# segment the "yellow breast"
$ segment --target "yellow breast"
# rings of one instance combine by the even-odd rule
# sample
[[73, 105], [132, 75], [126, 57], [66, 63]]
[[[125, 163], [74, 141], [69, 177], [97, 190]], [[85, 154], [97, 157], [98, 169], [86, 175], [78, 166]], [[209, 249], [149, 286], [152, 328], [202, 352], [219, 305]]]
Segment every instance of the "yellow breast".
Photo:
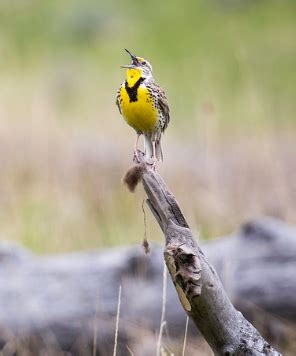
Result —
[[130, 98], [124, 86], [120, 89], [121, 103], [121, 108], [123, 116], [129, 125], [137, 131], [146, 132], [154, 131], [157, 119], [157, 111], [153, 104], [153, 101], [150, 97], [148, 89], [144, 87], [140, 86], [137, 91], [137, 101], [130, 101]]

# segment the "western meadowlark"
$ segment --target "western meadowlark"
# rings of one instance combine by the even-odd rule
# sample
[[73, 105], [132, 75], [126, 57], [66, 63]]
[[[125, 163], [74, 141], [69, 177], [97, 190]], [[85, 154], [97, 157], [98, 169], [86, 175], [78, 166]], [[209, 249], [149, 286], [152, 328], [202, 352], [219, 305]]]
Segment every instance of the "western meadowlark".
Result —
[[127, 50], [132, 60], [132, 64], [122, 66], [122, 68], [127, 68], [126, 75], [126, 79], [122, 84], [117, 93], [116, 102], [120, 113], [129, 125], [135, 129], [137, 136], [134, 148], [134, 154], [137, 159], [138, 141], [142, 133], [144, 136], [145, 158], [150, 159], [163, 160], [161, 141], [161, 137], [169, 122], [170, 116], [168, 102], [164, 92], [154, 80], [152, 74], [152, 66], [147, 60], [136, 56]]

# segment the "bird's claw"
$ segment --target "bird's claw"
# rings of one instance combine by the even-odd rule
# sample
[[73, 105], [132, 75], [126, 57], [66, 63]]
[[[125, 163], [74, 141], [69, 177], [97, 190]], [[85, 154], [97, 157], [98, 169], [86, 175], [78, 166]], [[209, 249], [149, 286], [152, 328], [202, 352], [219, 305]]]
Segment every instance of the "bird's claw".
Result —
[[150, 167], [151, 165], [151, 168], [154, 172], [156, 169], [157, 159], [154, 157], [147, 159], [146, 162]]
[[140, 155], [144, 155], [144, 152], [142, 150], [138, 149], [136, 149], [133, 154], [133, 161], [137, 163], [140, 163], [141, 161], [139, 155], [140, 153]]
[[137, 163], [140, 163], [139, 157], [137, 151], [134, 151], [133, 156], [133, 161]]

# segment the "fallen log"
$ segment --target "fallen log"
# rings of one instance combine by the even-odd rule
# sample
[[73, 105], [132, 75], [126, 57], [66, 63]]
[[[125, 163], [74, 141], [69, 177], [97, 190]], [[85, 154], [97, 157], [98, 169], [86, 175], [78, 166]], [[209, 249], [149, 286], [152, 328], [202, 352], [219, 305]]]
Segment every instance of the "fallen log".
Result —
[[[119, 285], [122, 284], [121, 317], [120, 321], [118, 350], [120, 355], [130, 354], [126, 345], [135, 352], [142, 349], [147, 338], [153, 351], [156, 346], [154, 335], [159, 329], [162, 299], [162, 281], [163, 259], [162, 247], [152, 245], [150, 254], [146, 256], [140, 247], [126, 247], [107, 250], [38, 257], [15, 245], [2, 243], [0, 250], [0, 345], [5, 355], [10, 355], [25, 347], [35, 354], [43, 350], [54, 350], [54, 354], [64, 351], [84, 355], [93, 354], [94, 346], [97, 355], [111, 355], [113, 349], [115, 320]], [[273, 315], [296, 322], [296, 273], [296, 229], [272, 218], [264, 218], [246, 224], [237, 232], [230, 236], [218, 239], [203, 245], [203, 251], [220, 276], [229, 296], [236, 306], [253, 321], [261, 310], [268, 315]], [[166, 334], [173, 338], [183, 336], [185, 324], [185, 316], [172, 283], [168, 282], [166, 312]], [[196, 336], [195, 328], [192, 324], [188, 334]], [[274, 321], [272, 317], [268, 319], [268, 327]], [[262, 318], [256, 322], [262, 323]]]

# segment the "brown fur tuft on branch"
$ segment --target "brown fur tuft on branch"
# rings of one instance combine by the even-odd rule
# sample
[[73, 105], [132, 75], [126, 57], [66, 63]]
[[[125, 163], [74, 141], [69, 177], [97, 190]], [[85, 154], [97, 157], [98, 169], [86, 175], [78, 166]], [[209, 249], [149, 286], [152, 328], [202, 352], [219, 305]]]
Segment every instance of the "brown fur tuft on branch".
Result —
[[123, 178], [123, 181], [127, 186], [131, 193], [135, 191], [135, 189], [142, 178], [143, 174], [146, 169], [146, 164], [144, 163], [140, 163], [142, 164], [135, 165], [133, 166], [128, 170]]

